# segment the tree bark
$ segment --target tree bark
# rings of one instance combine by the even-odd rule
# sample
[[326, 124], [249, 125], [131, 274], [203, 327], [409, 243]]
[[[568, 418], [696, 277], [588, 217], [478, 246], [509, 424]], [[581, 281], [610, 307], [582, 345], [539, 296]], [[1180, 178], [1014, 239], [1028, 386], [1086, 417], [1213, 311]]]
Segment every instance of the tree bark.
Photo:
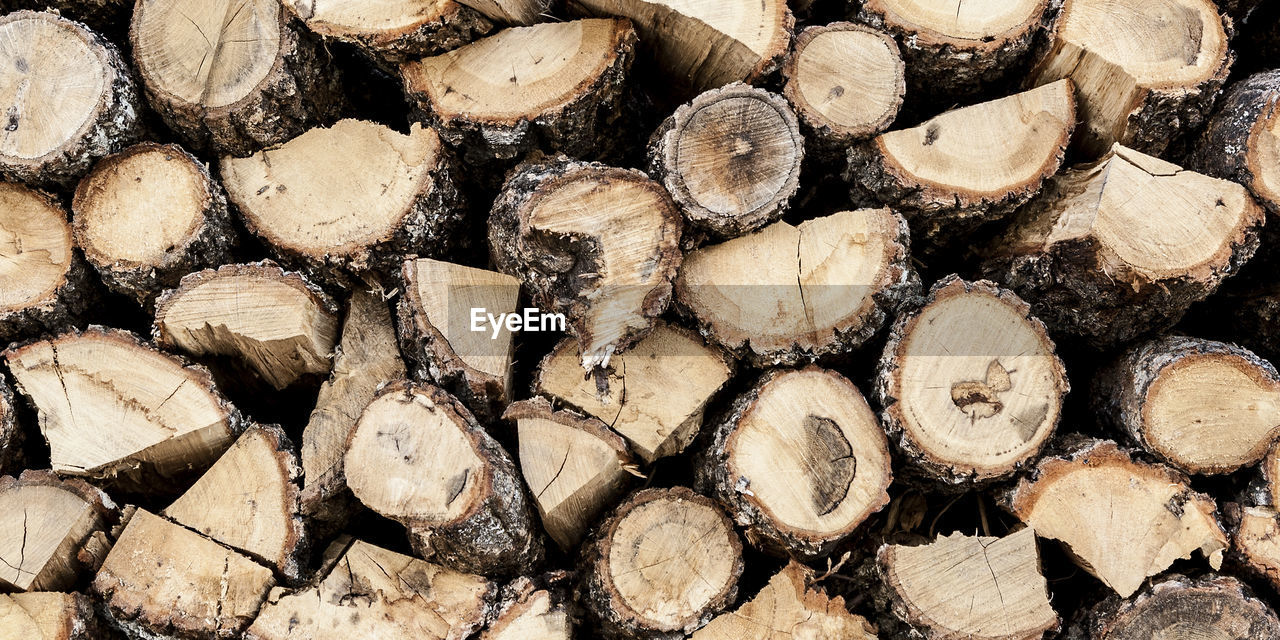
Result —
[[0, 629], [4, 629], [12, 639], [26, 640], [114, 640], [119, 637], [113, 630], [105, 626], [95, 615], [93, 600], [88, 596], [80, 593], [32, 592], [0, 595]]
[[479, 636], [479, 640], [571, 640], [574, 636], [573, 618], [564, 588], [571, 574], [563, 572], [554, 572], [534, 578], [523, 576], [517, 578], [506, 586], [495, 609], [494, 618], [485, 632]]
[[1145, 640], [1149, 638], [1202, 636], [1230, 640], [1274, 640], [1280, 637], [1280, 622], [1268, 606], [1234, 578], [1209, 575], [1196, 579], [1174, 574], [1146, 589], [1133, 599], [1125, 601], [1112, 597], [1102, 602], [1091, 611], [1085, 626], [1091, 637], [1100, 640]]
[[1280, 134], [1280, 123], [1275, 104], [1280, 98], [1280, 71], [1270, 71], [1252, 75], [1231, 85], [1219, 101], [1188, 162], [1190, 167], [1205, 174], [1237, 182], [1245, 186], [1264, 207], [1274, 214], [1280, 214], [1280, 156], [1277, 152], [1277, 138]]
[[283, 6], [313, 32], [327, 40], [341, 42], [354, 46], [382, 68], [391, 72], [406, 61], [455, 49], [490, 31], [494, 25], [478, 11], [453, 0], [433, 0], [430, 4], [410, 1], [369, 4], [354, 7], [340, 2], [331, 3], [312, 0], [284, 0]]

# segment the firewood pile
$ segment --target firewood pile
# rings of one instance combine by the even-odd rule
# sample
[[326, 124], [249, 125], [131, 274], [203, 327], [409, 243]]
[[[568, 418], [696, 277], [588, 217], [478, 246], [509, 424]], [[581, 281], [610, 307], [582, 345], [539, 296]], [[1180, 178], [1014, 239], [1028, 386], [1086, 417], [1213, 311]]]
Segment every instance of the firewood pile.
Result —
[[1280, 231], [1280, 114], [1280, 5], [1251, 0], [467, 0], [0, 0], [0, 640], [1175, 640], [1280, 640]]

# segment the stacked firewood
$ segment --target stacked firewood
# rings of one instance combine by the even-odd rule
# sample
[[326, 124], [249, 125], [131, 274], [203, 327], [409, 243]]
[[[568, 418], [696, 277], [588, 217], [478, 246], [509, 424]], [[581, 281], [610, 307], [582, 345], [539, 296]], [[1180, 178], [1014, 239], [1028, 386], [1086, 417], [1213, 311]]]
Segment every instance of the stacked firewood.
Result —
[[1280, 11], [1257, 0], [348, 0], [0, 0], [0, 640], [555, 640], [559, 639], [1280, 640], [1280, 275], [1280, 237], [1265, 222], [1280, 211]]

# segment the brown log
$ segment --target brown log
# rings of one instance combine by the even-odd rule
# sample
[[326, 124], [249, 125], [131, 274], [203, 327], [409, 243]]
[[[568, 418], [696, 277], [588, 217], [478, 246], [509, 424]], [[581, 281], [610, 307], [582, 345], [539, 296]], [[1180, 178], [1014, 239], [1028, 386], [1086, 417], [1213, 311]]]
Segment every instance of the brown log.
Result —
[[118, 636], [95, 616], [93, 602], [90, 597], [80, 593], [33, 592], [0, 595], [0, 640], [112, 640]]
[[1270, 71], [1252, 75], [1230, 86], [1217, 104], [1188, 162], [1189, 166], [1205, 174], [1238, 182], [1248, 188], [1257, 200], [1272, 213], [1280, 214], [1280, 124], [1275, 105], [1280, 96], [1280, 71]]
[[1132, 600], [1122, 601], [1113, 597], [1101, 603], [1091, 611], [1085, 626], [1091, 638], [1099, 640], [1145, 640], [1159, 638], [1213, 638], [1217, 640], [1274, 640], [1280, 637], [1280, 622], [1270, 607], [1234, 578], [1209, 575], [1194, 580], [1180, 575], [1173, 575], [1147, 588]]
[[759, 593], [734, 611], [722, 614], [692, 635], [690, 640], [789, 640], [801, 638], [838, 638], [844, 640], [877, 640], [875, 629], [863, 617], [849, 612], [842, 596], [830, 597], [816, 583], [814, 572], [803, 565], [791, 560], [780, 572], [776, 573]]
[[107, 494], [78, 479], [60, 480], [48, 471], [26, 470], [17, 478], [10, 476], [0, 477], [0, 583], [6, 590], [29, 591], [54, 591], [73, 588], [85, 569], [77, 557], [80, 548], [93, 533], [112, 527], [118, 515], [116, 506]]
[[346, 43], [354, 46], [384, 68], [392, 70], [398, 65], [410, 59], [430, 55], [457, 48], [488, 32], [494, 25], [479, 12], [454, 0], [430, 0], [426, 2], [410, 0], [370, 3], [331, 2], [324, 0], [283, 0], [283, 6], [306, 25], [310, 30], [328, 40]]

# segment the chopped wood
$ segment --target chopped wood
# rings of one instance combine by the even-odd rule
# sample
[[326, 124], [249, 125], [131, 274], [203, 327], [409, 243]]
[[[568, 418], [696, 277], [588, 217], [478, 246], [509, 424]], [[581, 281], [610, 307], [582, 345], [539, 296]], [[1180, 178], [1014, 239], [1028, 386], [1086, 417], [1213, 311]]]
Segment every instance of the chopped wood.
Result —
[[707, 403], [729, 381], [732, 370], [725, 356], [686, 329], [659, 321], [651, 333], [628, 350], [613, 357], [608, 367], [586, 375], [582, 371], [580, 349], [572, 338], [563, 339], [540, 363], [534, 382], [535, 391], [550, 396], [597, 418], [626, 439], [633, 453], [648, 464], [662, 457], [680, 454], [700, 432]]
[[565, 410], [554, 411], [547, 400], [541, 397], [510, 404], [502, 418], [517, 423], [520, 468], [538, 510], [543, 527], [554, 541], [565, 551], [575, 548], [599, 514], [614, 503], [627, 487], [634, 465], [622, 438], [607, 428], [600, 420]]
[[229, 265], [188, 274], [182, 278], [177, 288], [167, 291], [157, 299], [153, 330], [158, 346], [182, 351], [193, 356], [229, 356], [244, 364], [271, 387], [283, 389], [308, 376], [327, 375], [332, 364], [330, 358], [339, 333], [338, 318], [332, 303], [322, 291], [299, 274], [284, 271], [268, 260], [261, 263]]
[[365, 409], [349, 439], [344, 465], [348, 486], [365, 506], [406, 526], [415, 554], [463, 571], [503, 578], [538, 566], [545, 552], [526, 490], [509, 455], [458, 400], [437, 387], [404, 381], [385, 386]]
[[1139, 589], [1145, 579], [1166, 570], [1176, 559], [1187, 559], [1198, 549], [1216, 571], [1220, 566], [1228, 540], [1216, 519], [1214, 499], [1189, 489], [1185, 476], [1163, 465], [1140, 463], [1109, 441], [1090, 440], [1076, 443], [1068, 453], [1042, 460], [1029, 478], [1021, 479], [1006, 498], [1009, 510], [1042, 537], [1061, 541], [1081, 567], [1126, 599]]
[[29, 591], [52, 591], [73, 588], [84, 568], [76, 558], [80, 548], [93, 533], [111, 527], [117, 515], [115, 504], [107, 494], [78, 479], [60, 480], [49, 471], [26, 470], [17, 478], [10, 476], [0, 477], [0, 583], [6, 590]]
[[1212, 638], [1216, 640], [1275, 640], [1280, 637], [1280, 622], [1270, 607], [1234, 578], [1209, 575], [1194, 579], [1175, 574], [1149, 587], [1136, 597], [1126, 601], [1113, 598], [1103, 601], [1091, 611], [1085, 626], [1090, 638], [1101, 640], [1142, 640], [1168, 638]]
[[459, 0], [459, 3], [478, 11], [493, 21], [504, 24], [521, 25], [530, 25], [545, 19], [550, 15], [549, 11], [556, 0]]
[[682, 259], [679, 246], [682, 224], [675, 205], [663, 187], [638, 171], [576, 161], [560, 156], [544, 162], [524, 163], [510, 173], [490, 213], [488, 238], [492, 260], [502, 272], [519, 277], [540, 309], [563, 314], [582, 351], [582, 367], [587, 370], [608, 365], [611, 357], [646, 336], [670, 302], [672, 282]]
[[1280, 98], [1280, 71], [1269, 71], [1252, 75], [1231, 85], [1217, 103], [1214, 113], [1205, 128], [1188, 163], [1192, 168], [1205, 174], [1238, 182], [1248, 188], [1260, 204], [1273, 213], [1280, 214], [1280, 119], [1276, 105]]
[[0, 640], [108, 640], [116, 636], [102, 625], [95, 615], [93, 602], [90, 597], [80, 593], [33, 592], [0, 595]]
[[1232, 555], [1241, 562], [1245, 569], [1263, 578], [1275, 588], [1280, 590], [1280, 516], [1273, 507], [1261, 506], [1242, 507], [1238, 522], [1231, 532]]
[[559, 587], [570, 576], [562, 571], [537, 580], [524, 576], [518, 577], [506, 586], [494, 613], [494, 620], [478, 640], [569, 640], [574, 637], [573, 621], [565, 601], [566, 596]]
[[482, 15], [461, 3], [450, 0], [386, 0], [379, 2], [354, 3], [337, 0], [283, 0], [283, 6], [302, 21], [313, 32], [327, 39], [353, 45], [385, 68], [391, 69], [409, 59], [457, 48], [488, 32], [494, 25]]
[[919, 292], [919, 279], [909, 261], [907, 224], [900, 215], [887, 208], [840, 212], [804, 221], [796, 227], [782, 220], [757, 232], [689, 252], [675, 284], [677, 306], [691, 316], [705, 337], [758, 366], [793, 364], [851, 350], [870, 340], [884, 325], [890, 315]]
[[690, 640], [791, 640], [801, 638], [855, 640], [877, 640], [876, 629], [861, 616], [849, 612], [842, 596], [830, 597], [817, 585], [813, 571], [792, 560], [766, 584], [757, 595], [734, 611], [722, 614], [692, 635]]
[[889, 502], [887, 490], [893, 478], [888, 442], [878, 420], [857, 388], [840, 374], [812, 366], [796, 371], [775, 371], [767, 374], [734, 402], [724, 422], [717, 427], [704, 462], [696, 467], [700, 487], [718, 499], [738, 525], [745, 527], [746, 540], [769, 552], [808, 560], [828, 554], [836, 545], [849, 538], [866, 519]]

